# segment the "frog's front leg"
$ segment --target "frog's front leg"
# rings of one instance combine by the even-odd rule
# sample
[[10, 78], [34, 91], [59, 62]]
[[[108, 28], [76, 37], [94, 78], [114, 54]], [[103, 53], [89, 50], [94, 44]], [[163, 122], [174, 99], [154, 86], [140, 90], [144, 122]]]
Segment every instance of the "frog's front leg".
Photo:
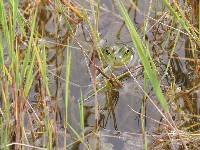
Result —
[[111, 73], [109, 80], [110, 85], [111, 83], [112, 88], [114, 88], [119, 89], [117, 88], [122, 88], [123, 86], [122, 82], [118, 80], [118, 78], [114, 75], [116, 74]]

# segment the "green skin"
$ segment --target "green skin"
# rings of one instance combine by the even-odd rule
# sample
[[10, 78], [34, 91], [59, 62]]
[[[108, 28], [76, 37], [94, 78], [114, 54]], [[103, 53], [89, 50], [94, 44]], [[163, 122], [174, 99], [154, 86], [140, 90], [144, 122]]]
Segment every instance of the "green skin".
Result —
[[102, 49], [103, 58], [103, 62], [108, 65], [112, 67], [110, 68], [117, 69], [123, 67], [123, 66], [128, 64], [132, 59], [134, 54], [132, 48], [130, 47], [124, 46], [120, 47], [116, 46], [111, 46], [113, 47], [106, 47]]

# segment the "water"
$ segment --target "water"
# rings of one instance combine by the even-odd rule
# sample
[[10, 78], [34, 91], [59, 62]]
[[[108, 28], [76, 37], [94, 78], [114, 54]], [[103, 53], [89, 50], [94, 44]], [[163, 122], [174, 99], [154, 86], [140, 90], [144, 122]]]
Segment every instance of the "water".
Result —
[[[67, 42], [72, 32], [76, 35], [70, 40], [70, 44], [72, 55], [70, 75], [69, 96], [69, 108], [68, 112], [69, 124], [79, 133], [81, 132], [79, 114], [79, 103], [76, 102], [80, 100], [81, 94], [86, 98], [88, 92], [92, 89], [91, 72], [91, 65], [88, 61], [88, 59], [84, 54], [83, 48], [90, 57], [94, 47], [90, 37], [88, 26], [86, 22], [83, 23], [83, 30], [80, 24], [75, 24], [71, 30], [64, 22], [64, 15], [59, 18], [52, 11], [50, 6], [48, 9], [40, 9], [38, 20], [39, 31], [44, 33], [44, 42], [46, 42], [47, 62], [48, 66], [47, 71], [49, 79], [49, 85], [51, 93], [51, 97], [44, 97], [49, 109], [49, 114], [56, 124], [56, 128], [59, 132], [55, 138], [60, 149], [63, 145], [63, 138], [67, 137], [68, 148], [75, 149], [83, 149], [83, 145], [78, 142], [72, 144], [74, 141], [72, 132], [64, 133], [63, 129], [63, 125], [65, 110], [65, 74]], [[144, 136], [142, 133], [142, 128], [141, 117], [143, 102], [145, 102], [145, 117], [144, 121], [145, 131], [149, 143], [154, 140], [152, 134], [162, 128], [158, 122], [162, 121], [161, 115], [158, 111], [147, 98], [141, 88], [144, 86], [144, 79], [143, 70], [139, 62], [133, 66], [132, 74], [134, 77], [128, 77], [122, 81], [123, 85], [122, 88], [110, 88], [98, 93], [97, 97], [99, 104], [99, 118], [98, 122], [99, 128], [94, 134], [92, 133], [96, 127], [95, 116], [95, 108], [94, 97], [91, 97], [84, 105], [85, 141], [89, 143], [92, 149], [98, 148], [105, 149], [135, 149], [142, 150], [144, 143]], [[149, 19], [149, 24], [148, 29], [150, 29], [146, 36], [146, 40], [149, 44], [149, 47], [155, 63], [158, 69], [158, 76], [164, 80], [161, 81], [162, 88], [170, 104], [174, 104], [175, 101], [178, 101], [178, 106], [180, 111], [184, 110], [190, 114], [199, 114], [199, 91], [192, 88], [199, 85], [199, 72], [194, 72], [194, 68], [200, 66], [193, 61], [181, 58], [185, 58], [193, 59], [190, 42], [185, 35], [181, 35], [174, 53], [173, 57], [169, 58], [170, 53], [174, 43], [177, 32], [173, 31], [174, 36], [169, 36], [167, 27], [157, 24], [159, 23]], [[100, 34], [100, 38], [104, 40], [106, 46], [112, 46], [119, 43], [128, 45], [134, 47], [131, 41], [128, 31], [123, 24], [124, 24], [117, 10], [114, 6], [111, 0], [102, 0], [100, 4], [100, 13], [98, 30]], [[145, 0], [135, 1], [135, 3], [140, 11], [136, 11], [133, 6], [129, 14], [135, 24], [140, 35], [143, 39], [144, 19], [148, 14], [149, 1]], [[32, 103], [43, 100], [41, 86], [41, 78], [38, 77], [35, 82], [29, 98]], [[149, 82], [148, 81], [146, 89], [147, 93], [154, 103], [159, 104], [156, 100]], [[152, 11], [159, 12], [164, 11], [160, 2], [152, 2]], [[92, 23], [94, 19], [90, 11], [89, 2], [85, 1], [81, 1], [87, 9]], [[183, 116], [175, 114], [178, 108], [172, 108], [174, 120], [179, 120]], [[191, 120], [185, 123], [179, 122], [181, 126], [191, 126]], [[166, 75], [162, 78], [168, 63], [170, 63], [170, 68]], [[158, 19], [164, 14], [158, 15], [151, 13], [150, 16]], [[127, 8], [131, 8], [128, 1], [123, 1]], [[165, 18], [164, 23], [169, 24], [171, 23], [169, 18]], [[34, 108], [38, 112], [43, 112], [42, 108]], [[41, 139], [39, 138], [36, 145], [40, 145]], [[128, 69], [124, 67], [118, 73]], [[72, 14], [72, 18], [77, 19]], [[175, 88], [172, 91], [171, 87]]]
[[[100, 141], [102, 147], [106, 145], [110, 148], [106, 149], [143, 149], [143, 143], [142, 138], [140, 134], [141, 129], [140, 115], [136, 113], [131, 110], [132, 109], [139, 113], [141, 112], [141, 108], [143, 96], [143, 94], [137, 84], [133, 79], [129, 78], [123, 82], [123, 88], [116, 90], [111, 90], [102, 92], [98, 94], [98, 98], [100, 110], [100, 115], [99, 122], [100, 128], [99, 132], [103, 135], [106, 133], [104, 129], [112, 131], [107, 133], [110, 137], [112, 132], [118, 131], [125, 132], [134, 132], [139, 134], [139, 136], [135, 136], [130, 135], [130, 137], [134, 142], [139, 144], [134, 144], [125, 140], [121, 140], [117, 138], [97, 138], [98, 144]], [[129, 34], [127, 29], [123, 26], [123, 22], [118, 14], [113, 10], [113, 6], [111, 1], [102, 1], [102, 6], [110, 12], [101, 11], [100, 15], [99, 26], [100, 37], [106, 41], [106, 45], [111, 46], [117, 43], [125, 43], [128, 45], [133, 46], [131, 42]], [[72, 61], [71, 80], [82, 85], [91, 85], [91, 78], [86, 64], [85, 59], [81, 51], [72, 48], [73, 56]], [[77, 122], [79, 122], [78, 116], [74, 117], [75, 113], [78, 109], [76, 104], [71, 104], [78, 99], [80, 94], [80, 90], [83, 90], [83, 93], [87, 93], [87, 89], [92, 89], [90, 88], [84, 88], [76, 87], [72, 85], [70, 88], [70, 93], [71, 97], [73, 97], [70, 103], [70, 110], [73, 120], [70, 121], [75, 125], [78, 129]], [[95, 125], [94, 97], [92, 97], [89, 102], [84, 103], [85, 115], [85, 128], [91, 131]], [[92, 46], [91, 42], [87, 42], [83, 36], [81, 29], [79, 27], [77, 36], [75, 38], [82, 44], [83, 48], [88, 49], [92, 51]], [[147, 101], [146, 108], [146, 116], [153, 116], [154, 119], [158, 120], [160, 119], [160, 115], [156, 109]], [[146, 130], [151, 131], [155, 129], [158, 124], [149, 119], [146, 119]], [[143, 18], [141, 15], [133, 13], [129, 14], [134, 17], [138, 25]], [[95, 143], [94, 139], [89, 137], [86, 139], [91, 143]], [[143, 78], [138, 78], [138, 82], [142, 85]], [[89, 36], [87, 32], [87, 25], [85, 25], [85, 34]], [[116, 38], [120, 30], [120, 39]], [[138, 73], [135, 71], [134, 75]], [[123, 134], [121, 137], [124, 138]], [[143, 7], [145, 5], [140, 5]], [[104, 144], [102, 145], [102, 141]]]

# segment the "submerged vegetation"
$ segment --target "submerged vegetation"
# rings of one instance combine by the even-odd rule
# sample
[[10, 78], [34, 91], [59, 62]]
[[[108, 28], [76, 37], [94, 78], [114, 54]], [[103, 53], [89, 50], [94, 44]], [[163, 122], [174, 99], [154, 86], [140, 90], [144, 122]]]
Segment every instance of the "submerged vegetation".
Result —
[[199, 0], [182, 0], [178, 1], [164, 0], [160, 1], [156, 0], [73, 0], [33, 0], [13, 0], [5, 1], [1, 0], [0, 5], [0, 149], [137, 149], [200, 149], [200, 103], [199, 96], [200, 78], [199, 59], [200, 29]]

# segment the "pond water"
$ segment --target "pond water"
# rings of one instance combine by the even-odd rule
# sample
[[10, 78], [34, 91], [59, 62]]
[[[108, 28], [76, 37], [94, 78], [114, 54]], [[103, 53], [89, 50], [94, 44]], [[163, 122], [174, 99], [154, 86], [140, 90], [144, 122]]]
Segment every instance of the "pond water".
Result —
[[[67, 51], [71, 51], [72, 56], [71, 60], [69, 90], [68, 119], [71, 126], [79, 133], [81, 133], [79, 107], [81, 96], [83, 96], [84, 118], [85, 137], [84, 141], [89, 144], [91, 149], [113, 149], [117, 150], [126, 149], [140, 150], [144, 149], [144, 136], [149, 144], [161, 136], [165, 123], [161, 114], [152, 102], [159, 108], [159, 104], [153, 92], [150, 82], [144, 83], [145, 76], [139, 58], [137, 62], [127, 67], [125, 66], [113, 72], [106, 73], [107, 76], [111, 77], [120, 75], [124, 72], [131, 71], [131, 75], [121, 80], [122, 87], [118, 88], [107, 88], [97, 93], [96, 98], [92, 96], [88, 98], [89, 93], [94, 89], [92, 79], [92, 65], [88, 58], [92, 57], [95, 47], [94, 41], [91, 37], [91, 32], [87, 21], [83, 22], [78, 22], [76, 16], [69, 16], [77, 22], [72, 24], [72, 28], [65, 24], [65, 16], [55, 12], [55, 14], [49, 6], [44, 9], [39, 9], [37, 21], [38, 29], [42, 33], [44, 37], [40, 42], [46, 42], [47, 64], [48, 66], [47, 71], [51, 96], [45, 98], [46, 101], [49, 106], [49, 115], [55, 122], [57, 136], [56, 137], [56, 148], [61, 148], [64, 144], [63, 140], [66, 136], [68, 149], [85, 149], [84, 145], [77, 141], [72, 131], [64, 132], [65, 106], [65, 75], [66, 71]], [[171, 107], [172, 117], [180, 127], [190, 126], [192, 121], [198, 121], [196, 117], [187, 118], [185, 114], [198, 115], [200, 110], [199, 89], [199, 61], [194, 59], [192, 50], [192, 45], [187, 35], [181, 32], [179, 40], [176, 41], [176, 37], [180, 31], [163, 24], [174, 25], [173, 20], [169, 15], [166, 8], [164, 8], [161, 1], [137, 0], [132, 1], [124, 0], [124, 4], [129, 11], [129, 14], [141, 38], [146, 40], [144, 44], [148, 45], [157, 70], [161, 85], [162, 90]], [[100, 38], [99, 44], [101, 48], [105, 46], [124, 45], [134, 48], [134, 52], [137, 53], [122, 19], [117, 9], [112, 0], [100, 0], [100, 11], [97, 30]], [[32, 105], [45, 97], [40, 96], [44, 93], [41, 88], [41, 78], [38, 76], [34, 83], [29, 99]], [[94, 26], [94, 18], [93, 18], [89, 0], [79, 1], [72, 1], [73, 5], [79, 8], [84, 8], [87, 12], [92, 26]], [[147, 26], [148, 32], [144, 36], [144, 23], [148, 17], [149, 25]], [[95, 100], [98, 101], [98, 120], [96, 120], [96, 104]], [[199, 125], [190, 129], [193, 130], [199, 130]], [[150, 4], [152, 9], [150, 15], [148, 16]], [[96, 65], [100, 66], [99, 59], [95, 58], [97, 60]], [[35, 144], [40, 146], [41, 138]], [[144, 85], [146, 85], [145, 90], [149, 98], [144, 93]], [[44, 110], [37, 108], [37, 113]], [[199, 50], [195, 53], [199, 56]], [[175, 40], [177, 43], [174, 49]], [[95, 0], [93, 5], [97, 5]], [[141, 116], [144, 112], [145, 117]], [[172, 51], [175, 53], [171, 56]], [[102, 40], [104, 44], [101, 46]], [[97, 75], [100, 74], [98, 70]], [[171, 30], [169, 34], [168, 30]]]
[[[141, 108], [144, 95], [143, 93], [137, 84], [143, 85], [143, 76], [137, 78], [137, 83], [131, 78], [126, 79], [123, 83], [123, 87], [119, 89], [112, 90], [107, 92], [103, 92], [98, 93], [98, 98], [100, 110], [99, 122], [100, 128], [98, 133], [103, 136], [99, 137], [96, 137], [101, 144], [104, 144], [101, 146], [109, 146], [110, 144], [110, 149], [143, 149], [143, 143], [141, 131], [141, 121], [139, 113], [141, 113]], [[83, 52], [77, 44], [76, 41], [78, 41], [83, 48], [87, 50], [92, 51], [92, 43], [89, 38], [88, 27], [86, 24], [83, 24], [83, 31], [80, 25], [78, 29], [77, 28], [75, 39], [77, 40], [73, 43], [72, 41], [71, 46], [76, 48], [71, 48], [72, 54], [72, 59], [70, 77], [71, 84], [70, 85], [70, 102], [69, 106], [70, 122], [75, 129], [79, 129], [79, 113], [77, 101], [80, 99], [80, 91], [82, 91], [84, 96], [87, 96], [88, 90], [92, 90], [92, 85], [91, 76], [88, 70], [88, 62], [85, 57]], [[101, 1], [100, 9], [99, 26], [100, 38], [106, 41], [106, 45], [114, 45], [118, 42], [133, 46], [127, 29], [123, 26], [123, 22], [120, 17], [120, 16], [114, 8], [112, 1]], [[85, 123], [85, 128], [91, 132], [95, 126], [95, 109], [94, 96], [90, 100], [84, 103], [85, 115], [84, 121]], [[146, 115], [156, 120], [160, 120], [161, 116], [155, 108], [148, 102], [146, 104]], [[145, 126], [147, 131], [151, 133], [153, 131], [160, 125], [147, 118]], [[132, 16], [137, 26], [140, 26], [144, 17], [140, 14], [135, 11], [131, 11], [130, 15]], [[62, 91], [58, 97], [56, 98], [60, 99], [60, 103], [59, 107], [62, 112], [61, 114], [64, 114], [63, 96], [65, 84], [60, 80], [61, 84]], [[148, 6], [148, 2], [143, 5], [145, 1], [140, 1], [138, 4], [138, 8], [142, 10], [147, 10]], [[117, 39], [117, 34], [119, 31], [121, 27], [122, 29], [120, 32], [120, 39]], [[87, 139], [90, 144], [94, 142], [89, 140], [95, 140], [88, 137]], [[117, 131], [120, 132], [116, 137], [112, 137]], [[64, 77], [64, 67], [60, 77]], [[135, 70], [134, 75], [142, 71]], [[129, 133], [135, 133], [135, 135], [129, 135]], [[86, 34], [86, 38], [82, 35]], [[133, 112], [132, 109], [138, 113]], [[111, 97], [107, 96], [111, 94]], [[93, 20], [92, 17], [89, 19]], [[140, 66], [139, 62], [137, 65]], [[72, 84], [75, 83], [76, 85]]]
[[[138, 75], [137, 82], [131, 77], [123, 81], [123, 87], [117, 90], [109, 91], [102, 93], [98, 93], [98, 98], [100, 110], [99, 122], [100, 128], [98, 133], [103, 136], [98, 137], [97, 139], [102, 145], [102, 147], [107, 146], [111, 149], [143, 149], [144, 142], [142, 137], [141, 120], [140, 115], [142, 108], [142, 103], [144, 99], [144, 94], [138, 84], [143, 85], [144, 76], [140, 74], [141, 69], [131, 72], [135, 75]], [[123, 23], [118, 12], [113, 5], [112, 1], [101, 1], [100, 7], [99, 28], [100, 38], [105, 40], [107, 45], [115, 45], [117, 42], [126, 44], [134, 47], [130, 41], [131, 41], [128, 31], [123, 25]], [[162, 63], [160, 65], [156, 64], [160, 70], [160, 74], [164, 73], [165, 67], [169, 60], [166, 53], [162, 50], [164, 46], [166, 49], [170, 48], [170, 43], [176, 35], [170, 40], [165, 33], [165, 28], [159, 27], [158, 28], [155, 36], [152, 26], [157, 22], [150, 20], [150, 24], [149, 29], [152, 29], [147, 34], [151, 49], [156, 53], [162, 53], [155, 59]], [[81, 85], [86, 85], [91, 86], [91, 74], [89, 74], [85, 57], [81, 51], [76, 49], [72, 49], [73, 56], [72, 61], [71, 77], [70, 80]], [[190, 61], [171, 59], [172, 67], [172, 71], [176, 79], [176, 89], [190, 89], [193, 82], [199, 82], [198, 77], [194, 75], [192, 80], [187, 77], [189, 72], [188, 67]], [[147, 117], [145, 120], [145, 131], [150, 135], [161, 126], [154, 120], [160, 121], [162, 117], [158, 110], [153, 106], [151, 102], [147, 100], [145, 104], [145, 114]], [[142, 36], [142, 26], [144, 22], [144, 18], [148, 13], [149, 1], [143, 1], [136, 1], [137, 7], [141, 12], [135, 11], [133, 7], [129, 14], [136, 26], [138, 31]], [[71, 104], [70, 110], [72, 113], [71, 120], [72, 124], [77, 125], [76, 121], [79, 122], [79, 117], [74, 115], [77, 109], [77, 104], [73, 102], [80, 98], [80, 90], [82, 90], [84, 97], [88, 92], [88, 88], [82, 87], [78, 87], [71, 85], [70, 88]], [[84, 103], [85, 113], [85, 128], [92, 131], [95, 126], [95, 108], [94, 97], [90, 99], [90, 101]], [[188, 47], [186, 37], [183, 35], [178, 44], [175, 54], [179, 57], [183, 57], [190, 58], [191, 56], [190, 52], [184, 50]], [[78, 28], [75, 38], [83, 47], [85, 49], [92, 51], [93, 47], [91, 41], [87, 42], [83, 36], [83, 29]], [[193, 94], [193, 109], [188, 111], [197, 113], [199, 110], [199, 101], [194, 99], [196, 94]], [[158, 3], [151, 3], [151, 7], [155, 9], [158, 12], [163, 10], [162, 5]], [[170, 79], [169, 75], [166, 75], [166, 77], [163, 81], [163, 90], [167, 86]], [[151, 88], [149, 87], [149, 94], [153, 101], [158, 104], [153, 95]], [[84, 24], [83, 26], [86, 37], [88, 38], [88, 26]], [[188, 109], [187, 104], [180, 102], [181, 107]], [[150, 142], [152, 137], [151, 136], [147, 136], [148, 141]], [[170, 22], [163, 20], [164, 23], [168, 24]], [[95, 143], [93, 137], [91, 142], [88, 143]], [[127, 8], [131, 7], [127, 1]], [[76, 41], [74, 45], [73, 46], [77, 47]], [[119, 39], [117, 36], [120, 31]], [[94, 18], [91, 17], [91, 23]], [[180, 99], [185, 99], [184, 97], [180, 97]], [[119, 131], [118, 135], [114, 134]], [[156, 17], [152, 13], [152, 17]], [[195, 103], [198, 107], [194, 107]], [[134, 133], [134, 135], [128, 134], [130, 133]], [[92, 139], [88, 138], [88, 142]], [[185, 97], [190, 98], [190, 95]]]

